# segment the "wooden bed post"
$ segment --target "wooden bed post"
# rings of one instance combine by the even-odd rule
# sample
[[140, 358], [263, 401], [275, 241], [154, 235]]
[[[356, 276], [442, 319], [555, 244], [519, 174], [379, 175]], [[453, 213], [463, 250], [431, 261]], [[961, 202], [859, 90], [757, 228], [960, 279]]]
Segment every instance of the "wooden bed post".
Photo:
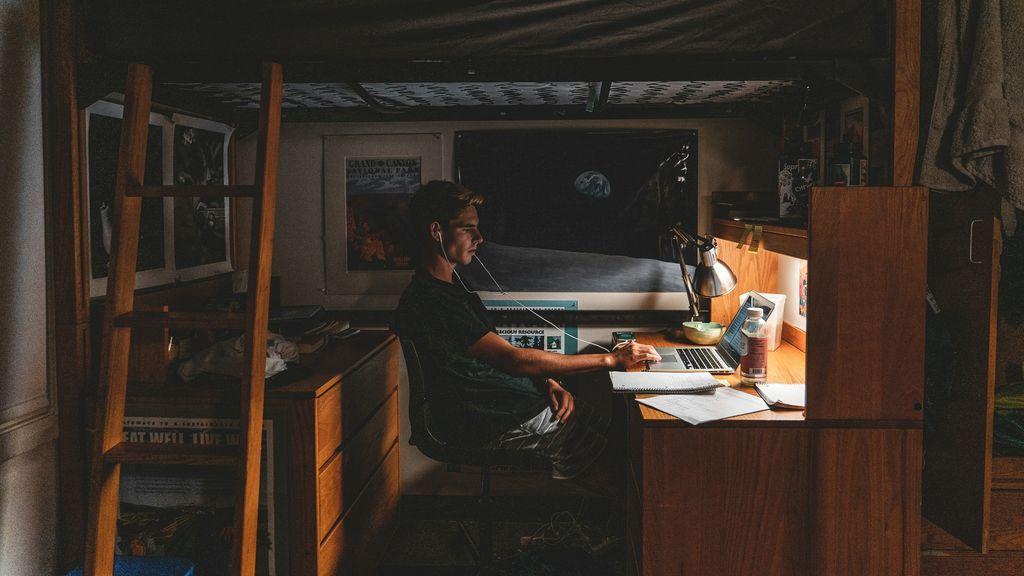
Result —
[[893, 63], [893, 104], [892, 108], [893, 168], [893, 186], [915, 186], [915, 172], [919, 134], [921, 52], [920, 44], [921, 20], [921, 0], [896, 0], [894, 5]]
[[76, 83], [75, 9], [73, 0], [57, 0], [42, 3], [41, 31], [43, 46], [44, 177], [46, 200], [48, 245], [46, 259], [52, 259], [50, 288], [53, 292], [53, 337], [58, 409], [58, 508], [60, 512], [58, 525], [57, 560], [60, 573], [80, 563], [83, 559], [86, 468], [84, 397], [88, 358], [89, 318], [88, 272], [85, 254], [88, 231], [83, 229], [83, 200], [80, 186], [79, 129]]

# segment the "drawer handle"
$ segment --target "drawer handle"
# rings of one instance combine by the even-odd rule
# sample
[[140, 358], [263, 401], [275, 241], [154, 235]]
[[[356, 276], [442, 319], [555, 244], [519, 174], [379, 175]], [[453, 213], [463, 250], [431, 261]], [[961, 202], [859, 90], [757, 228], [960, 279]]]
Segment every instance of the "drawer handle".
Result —
[[970, 225], [969, 246], [969, 262], [973, 264], [983, 264], [983, 261], [975, 260], [973, 253], [974, 245], [974, 237], [975, 225], [984, 221], [980, 219], [977, 219], [972, 221]]

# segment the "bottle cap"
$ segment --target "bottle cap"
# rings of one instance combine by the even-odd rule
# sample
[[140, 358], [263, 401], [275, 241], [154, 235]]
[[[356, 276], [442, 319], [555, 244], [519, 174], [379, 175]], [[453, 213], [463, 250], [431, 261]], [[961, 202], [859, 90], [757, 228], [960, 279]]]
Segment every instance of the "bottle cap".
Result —
[[763, 318], [763, 309], [756, 307], [747, 308], [748, 317], [754, 319]]

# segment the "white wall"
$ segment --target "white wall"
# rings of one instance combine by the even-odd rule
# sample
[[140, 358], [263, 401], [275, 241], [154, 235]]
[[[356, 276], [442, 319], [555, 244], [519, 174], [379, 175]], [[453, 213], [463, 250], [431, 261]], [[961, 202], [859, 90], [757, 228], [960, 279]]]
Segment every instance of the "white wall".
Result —
[[[710, 197], [713, 190], [771, 189], [775, 185], [776, 137], [761, 127], [741, 119], [668, 120], [406, 123], [329, 123], [285, 124], [282, 128], [273, 266], [273, 274], [281, 276], [283, 303], [288, 304], [322, 304], [326, 307], [394, 308], [404, 283], [396, 289], [352, 298], [325, 294], [323, 227], [324, 137], [332, 135], [364, 135], [437, 133], [442, 135], [442, 178], [452, 179], [452, 147], [455, 131], [471, 129], [572, 128], [601, 127], [667, 129], [695, 129], [698, 133], [698, 189], [701, 200], [699, 219], [701, 230], [711, 229]], [[407, 387], [402, 387], [400, 394], [402, 433], [401, 471], [403, 494], [470, 494], [477, 490], [478, 477], [471, 474], [446, 473], [440, 464], [430, 461], [408, 444]], [[255, 134], [241, 140], [238, 147], [238, 172], [242, 183], [252, 182], [256, 149]], [[590, 326], [580, 331], [581, 338], [608, 345], [611, 330], [630, 328]], [[241, 227], [241, 266], [247, 261], [248, 238], [245, 231], [249, 216], [248, 210], [240, 210], [238, 216]], [[516, 491], [517, 485], [498, 476], [495, 481], [495, 491]], [[565, 483], [544, 485], [544, 492], [570, 489]], [[597, 402], [607, 401], [607, 393], [593, 398]]]
[[[699, 218], [702, 231], [710, 228], [710, 195], [713, 190], [772, 189], [775, 181], [776, 137], [762, 127], [742, 119], [671, 119], [663, 120], [400, 123], [319, 123], [285, 124], [282, 131], [278, 185], [277, 228], [274, 245], [273, 274], [281, 276], [283, 301], [288, 304], [321, 304], [329, 308], [394, 308], [404, 282], [398, 283], [391, 289], [354, 298], [325, 293], [323, 234], [323, 137], [328, 135], [437, 133], [442, 135], [442, 178], [452, 179], [452, 148], [455, 131], [475, 129], [570, 128], [618, 128], [693, 129], [698, 131], [698, 190], [702, 203]], [[256, 148], [255, 134], [239, 141], [238, 150], [239, 177], [242, 183], [252, 182]], [[242, 267], [247, 260], [248, 239], [244, 232], [240, 237]], [[248, 212], [240, 209], [238, 222], [248, 222]]]
[[779, 292], [786, 295], [786, 301], [783, 320], [793, 326], [806, 332], [806, 317], [799, 314], [800, 277], [801, 269], [806, 269], [808, 261], [780, 254], [778, 258], [778, 288]]
[[48, 385], [47, 302], [45, 252], [39, 7], [38, 0], [0, 0], [0, 185], [0, 287], [0, 316], [3, 320], [4, 343], [0, 348], [0, 575], [44, 575], [54, 573], [56, 561], [56, 463], [52, 410], [55, 401]]

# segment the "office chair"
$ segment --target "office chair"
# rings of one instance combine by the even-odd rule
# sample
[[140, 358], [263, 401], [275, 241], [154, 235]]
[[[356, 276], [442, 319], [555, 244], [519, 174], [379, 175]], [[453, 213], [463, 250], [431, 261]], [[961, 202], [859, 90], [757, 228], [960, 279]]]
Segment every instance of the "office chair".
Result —
[[415, 344], [409, 339], [399, 339], [406, 362], [410, 390], [409, 399], [409, 415], [411, 434], [409, 443], [415, 446], [426, 456], [436, 461], [448, 464], [459, 464], [479, 466], [481, 470], [481, 489], [479, 499], [479, 531], [478, 536], [479, 544], [475, 544], [464, 523], [460, 521], [459, 525], [469, 543], [478, 566], [488, 566], [493, 563], [493, 500], [490, 494], [490, 480], [491, 466], [498, 465], [533, 466], [546, 460], [533, 453], [494, 449], [469, 449], [448, 444], [432, 432], [431, 413], [426, 397], [424, 375]]

